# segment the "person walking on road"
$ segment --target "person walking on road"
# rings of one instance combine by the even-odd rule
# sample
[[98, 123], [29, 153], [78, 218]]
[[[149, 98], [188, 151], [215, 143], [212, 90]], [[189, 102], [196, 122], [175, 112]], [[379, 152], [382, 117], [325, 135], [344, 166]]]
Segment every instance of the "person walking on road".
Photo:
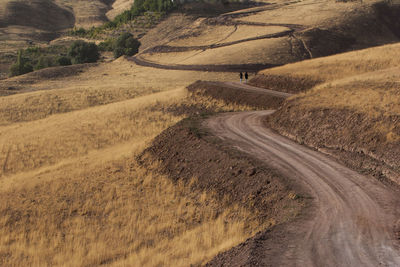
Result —
[[249, 73], [245, 72], [245, 83], [247, 83], [248, 79], [248, 74]]
[[243, 78], [243, 74], [241, 71], [239, 75], [240, 79], [240, 83], [242, 83]]

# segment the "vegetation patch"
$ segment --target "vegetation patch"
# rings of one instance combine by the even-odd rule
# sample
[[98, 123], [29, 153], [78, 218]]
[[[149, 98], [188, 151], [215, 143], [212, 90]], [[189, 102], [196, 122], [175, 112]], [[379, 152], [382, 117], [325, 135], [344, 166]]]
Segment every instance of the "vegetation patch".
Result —
[[66, 65], [96, 62], [99, 58], [99, 54], [97, 46], [93, 43], [88, 43], [81, 41], [75, 41], [69, 48], [65, 46], [32, 47], [18, 51], [17, 62], [10, 67], [11, 76], [15, 76], [50, 67], [61, 66], [68, 66]]

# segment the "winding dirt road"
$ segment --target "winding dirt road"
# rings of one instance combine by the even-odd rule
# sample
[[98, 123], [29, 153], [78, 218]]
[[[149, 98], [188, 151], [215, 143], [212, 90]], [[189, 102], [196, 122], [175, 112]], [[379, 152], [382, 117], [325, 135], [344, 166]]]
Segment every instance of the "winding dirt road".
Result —
[[259, 264], [265, 266], [400, 266], [400, 249], [394, 233], [396, 221], [400, 218], [400, 200], [399, 193], [394, 191], [373, 178], [363, 176], [343, 166], [321, 153], [311, 150], [273, 132], [265, 127], [263, 121], [266, 115], [270, 115], [273, 111], [255, 111], [253, 112], [229, 113], [208, 119], [204, 124], [217, 136], [230, 142], [236, 147], [267, 163], [296, 182], [302, 184], [307, 192], [314, 200], [308, 214], [301, 219], [286, 225], [281, 240], [269, 240], [268, 244], [258, 244], [259, 248], [257, 253], [262, 260]]

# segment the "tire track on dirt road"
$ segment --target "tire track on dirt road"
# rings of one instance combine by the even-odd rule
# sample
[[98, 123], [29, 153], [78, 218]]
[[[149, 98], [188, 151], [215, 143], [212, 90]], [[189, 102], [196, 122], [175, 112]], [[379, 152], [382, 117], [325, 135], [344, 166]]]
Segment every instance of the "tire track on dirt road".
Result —
[[283, 231], [285, 237], [280, 240], [261, 240], [253, 250], [258, 252], [259, 266], [400, 266], [400, 253], [399, 242], [395, 235], [395, 225], [400, 216], [400, 198], [399, 193], [372, 178], [363, 176], [345, 167], [324, 155], [300, 145], [267, 129], [263, 123], [265, 116], [272, 114], [272, 111], [255, 111], [249, 112], [223, 114], [219, 116], [211, 118], [204, 122], [205, 127], [209, 129], [217, 136], [232, 143], [237, 148], [265, 162], [296, 182], [302, 184], [314, 201], [309, 211], [312, 216], [305, 216], [293, 224], [289, 223]]

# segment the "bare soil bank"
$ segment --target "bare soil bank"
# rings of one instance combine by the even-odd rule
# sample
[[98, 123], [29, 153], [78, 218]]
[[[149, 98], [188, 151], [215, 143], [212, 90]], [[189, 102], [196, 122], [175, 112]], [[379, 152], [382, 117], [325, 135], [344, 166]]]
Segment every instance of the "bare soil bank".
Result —
[[262, 74], [258, 74], [248, 82], [250, 85], [277, 91], [291, 93], [297, 93], [305, 91], [313, 87], [322, 82], [323, 81], [316, 80], [310, 77], [305, 77], [285, 75], [272, 75], [270, 74], [266, 75]]
[[[220, 266], [233, 261], [245, 263], [249, 261], [248, 255], [260, 247], [254, 246], [255, 243], [269, 235], [269, 227], [291, 220], [297, 216], [307, 201], [296, 192], [302, 191], [290, 184], [288, 180], [264, 164], [230, 148], [229, 144], [221, 144], [220, 140], [200, 129], [201, 118], [184, 120], [165, 131], [155, 139], [150, 147], [144, 151], [137, 161], [148, 168], [154, 160], [160, 161], [162, 167], [158, 171], [167, 175], [176, 183], [191, 184], [193, 189], [213, 194], [221, 201], [242, 207], [251, 211], [253, 215], [249, 220], [262, 222], [266, 230], [262, 231], [238, 246], [220, 254], [210, 262], [210, 266]], [[257, 257], [254, 259], [257, 263], [261, 258]]]
[[296, 104], [296, 99], [288, 102], [280, 109], [266, 120], [267, 125], [279, 132], [281, 134], [306, 145], [317, 149], [332, 155], [348, 166], [357, 170], [363, 173], [370, 174], [382, 180], [400, 185], [400, 142], [388, 142], [389, 137], [385, 131], [376, 129], [389, 129], [396, 134], [400, 134], [400, 117], [395, 115], [373, 118], [365, 114], [346, 109], [324, 109], [318, 108], [310, 109], [304, 108]]
[[240, 90], [236, 90], [229, 86], [223, 83], [217, 82], [202, 81], [198, 81], [188, 87], [188, 91], [194, 94], [211, 97], [215, 99], [223, 100], [229, 103], [233, 103], [243, 105], [247, 105], [255, 108], [266, 109], [275, 109], [281, 106], [284, 100], [284, 98], [272, 96], [260, 93], [256, 93], [251, 91]]
[[145, 150], [139, 158], [139, 162], [148, 168], [153, 160], [160, 161], [162, 167], [159, 171], [167, 175], [175, 182], [191, 183], [195, 178], [195, 186], [198, 190], [215, 193], [216, 197], [222, 201], [226, 201], [237, 204], [252, 211], [256, 220], [269, 221], [271, 225], [293, 218], [300, 210], [303, 203], [287, 180], [275, 171], [260, 162], [249, 157], [240, 152], [232, 150], [227, 144], [221, 144], [219, 140], [200, 128], [201, 118], [186, 119], [157, 136], [151, 146]]

